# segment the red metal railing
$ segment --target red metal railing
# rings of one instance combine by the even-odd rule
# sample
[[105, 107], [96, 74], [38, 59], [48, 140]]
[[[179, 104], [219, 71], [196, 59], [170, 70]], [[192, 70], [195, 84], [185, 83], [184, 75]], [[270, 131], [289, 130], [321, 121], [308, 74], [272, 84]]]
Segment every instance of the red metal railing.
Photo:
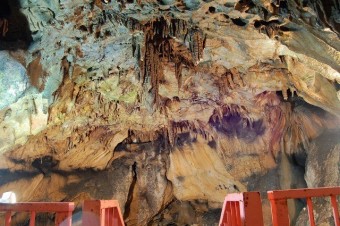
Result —
[[262, 206], [261, 201], [260, 192], [245, 192], [243, 193], [228, 194], [225, 199], [220, 219], [219, 226], [263, 226]]
[[83, 206], [82, 225], [85, 226], [125, 226], [119, 206], [119, 204], [117, 200], [85, 200]]
[[74, 202], [27, 202], [25, 203], [16, 203], [12, 204], [6, 203], [0, 203], [0, 212], [6, 212], [5, 217], [5, 226], [11, 226], [11, 216], [12, 212], [30, 212], [30, 222], [29, 226], [35, 226], [35, 219], [36, 213], [41, 212], [56, 212], [55, 221], [55, 226], [72, 226], [72, 212], [74, 209]]
[[335, 226], [340, 226], [339, 212], [337, 203], [336, 196], [340, 195], [340, 187], [323, 187], [325, 188], [302, 189], [283, 190], [277, 191], [268, 191], [268, 198], [271, 204], [272, 216], [273, 226], [289, 226], [290, 222], [289, 218], [288, 211], [287, 199], [296, 199], [305, 198], [307, 201], [307, 205], [310, 224], [311, 226], [315, 226], [315, 222], [314, 218], [312, 198], [315, 197], [325, 197], [329, 196], [331, 201], [331, 205], [333, 210], [333, 214]]

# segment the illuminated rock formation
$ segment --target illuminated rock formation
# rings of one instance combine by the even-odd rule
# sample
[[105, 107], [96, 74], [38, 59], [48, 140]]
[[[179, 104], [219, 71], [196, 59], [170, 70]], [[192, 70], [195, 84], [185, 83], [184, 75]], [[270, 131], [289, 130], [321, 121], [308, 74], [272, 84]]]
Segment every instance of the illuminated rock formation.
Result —
[[[224, 195], [230, 192], [294, 188], [298, 187], [338, 185], [340, 180], [332, 177], [332, 172], [340, 173], [333, 158], [339, 145], [340, 107], [340, 79], [339, 4], [335, 1], [325, 5], [323, 1], [275, 0], [240, 0], [202, 1], [198, 0], [120, 1], [30, 1], [10, 1], [11, 14], [7, 16], [9, 30], [0, 40], [1, 55], [11, 59], [10, 66], [0, 67], [1, 95], [5, 95], [0, 103], [0, 193], [10, 190], [16, 192], [18, 201], [75, 201], [79, 208], [83, 199], [119, 199], [127, 225], [212, 225], [217, 222]], [[16, 78], [9, 69], [19, 64], [21, 81], [29, 81], [24, 89], [15, 89], [16, 97], [5, 93], [9, 81]], [[297, 222], [305, 216], [298, 216], [303, 204], [293, 202], [291, 214]], [[318, 156], [322, 156], [323, 165], [333, 167], [323, 169], [317, 164]], [[332, 145], [326, 146], [325, 134], [332, 138]], [[318, 179], [325, 171], [329, 176], [322, 182]], [[17, 215], [15, 222], [24, 221], [25, 216]], [[264, 201], [264, 210], [269, 212], [268, 203]], [[19, 25], [20, 18], [27, 22]]]

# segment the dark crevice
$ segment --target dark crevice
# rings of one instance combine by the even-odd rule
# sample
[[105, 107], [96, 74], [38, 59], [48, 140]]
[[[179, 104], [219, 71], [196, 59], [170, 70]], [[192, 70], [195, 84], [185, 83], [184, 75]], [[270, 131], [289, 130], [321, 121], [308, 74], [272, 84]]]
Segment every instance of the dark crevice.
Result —
[[335, 83], [335, 88], [338, 92], [340, 89], [340, 84], [336, 82]]
[[130, 214], [130, 210], [131, 204], [133, 200], [133, 195], [134, 191], [137, 181], [137, 162], [134, 162], [132, 166], [131, 165], [132, 174], [133, 178], [129, 189], [127, 200], [124, 207], [125, 211], [124, 212], [124, 219], [126, 219]]
[[247, 25], [247, 21], [245, 19], [239, 18], [231, 18], [232, 21], [235, 25], [239, 26], [243, 26]]
[[277, 25], [281, 22], [278, 20], [265, 21], [263, 20], [255, 20], [254, 25], [255, 28], [259, 28], [264, 25], [265, 26], [273, 25]]
[[209, 12], [211, 13], [215, 13], [216, 12], [216, 8], [212, 6], [209, 7]]
[[293, 94], [288, 88], [287, 93], [288, 100], [284, 100], [283, 92], [281, 91], [277, 91], [276, 94], [280, 97], [282, 101], [290, 102], [293, 110], [298, 107], [302, 107], [312, 112], [316, 113], [321, 116], [327, 113], [325, 110], [317, 106], [310, 104], [303, 99], [303, 98], [299, 96], [295, 93]]
[[54, 168], [58, 166], [59, 162], [60, 161], [56, 160], [51, 156], [44, 156], [40, 158], [36, 158], [32, 163], [32, 166], [37, 169], [43, 174], [46, 176], [50, 174], [53, 170]]
[[[20, 4], [18, 0], [0, 0], [0, 42], [0, 50], [10, 50], [23, 49], [27, 49], [30, 44], [33, 40], [32, 38], [32, 34], [29, 28], [29, 24], [27, 19], [25, 15], [21, 13], [20, 8]], [[4, 26], [8, 26], [5, 30]]]

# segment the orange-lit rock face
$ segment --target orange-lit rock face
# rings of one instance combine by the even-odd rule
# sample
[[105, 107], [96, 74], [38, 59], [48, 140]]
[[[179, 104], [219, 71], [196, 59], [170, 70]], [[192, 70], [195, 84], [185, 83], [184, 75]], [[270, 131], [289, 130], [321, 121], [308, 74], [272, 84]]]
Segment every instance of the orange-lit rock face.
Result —
[[[339, 73], [339, 46], [337, 21], [323, 4], [317, 6], [308, 1], [169, 1], [152, 2], [148, 1], [40, 1], [36, 4], [22, 0], [20, 6], [10, 3], [9, 30], [0, 47], [4, 50], [0, 59], [0, 94], [6, 93], [8, 84], [21, 85], [15, 80], [9, 80], [20, 62], [26, 71], [18, 73], [30, 85], [25, 85], [15, 99], [2, 100], [0, 112], [0, 193], [9, 190], [16, 192], [19, 201], [75, 201], [79, 207], [83, 199], [119, 199], [127, 225], [167, 225], [172, 223], [210, 225], [218, 221], [218, 210], [225, 194], [232, 192], [294, 188], [304, 186], [324, 186], [337, 184], [335, 176], [327, 176], [327, 181], [321, 181], [316, 156], [322, 155], [322, 165], [327, 165], [337, 149], [336, 135], [340, 124]], [[28, 50], [17, 50], [22, 40], [15, 29], [20, 13], [24, 15], [33, 40]], [[292, 219], [303, 220], [303, 214], [297, 219], [301, 206], [292, 203]], [[331, 134], [332, 141], [325, 141], [324, 134]], [[14, 221], [21, 222], [25, 216], [17, 216]], [[264, 210], [269, 211], [268, 203], [264, 202]], [[323, 11], [328, 15], [319, 19]], [[271, 217], [265, 217], [267, 224]]]

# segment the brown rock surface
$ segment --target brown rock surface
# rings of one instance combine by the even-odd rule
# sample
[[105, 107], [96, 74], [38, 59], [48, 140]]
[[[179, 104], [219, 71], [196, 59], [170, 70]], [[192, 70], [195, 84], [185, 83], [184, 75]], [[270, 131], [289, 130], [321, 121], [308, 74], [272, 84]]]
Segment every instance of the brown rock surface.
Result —
[[[213, 225], [217, 223], [219, 211], [226, 193], [250, 190], [265, 190], [338, 185], [339, 181], [332, 172], [338, 168], [338, 146], [323, 148], [319, 140], [326, 136], [336, 141], [340, 122], [340, 54], [338, 4], [333, 1], [328, 6], [320, 0], [312, 1], [287, 0], [275, 1], [266, 0], [254, 1], [221, 0], [211, 1], [190, 0], [130, 1], [36, 1], [20, 0], [17, 5], [10, 3], [12, 14], [7, 16], [9, 23], [8, 36], [0, 38], [0, 48], [18, 61], [7, 67], [0, 66], [0, 86], [3, 91], [9, 82], [10, 68], [22, 63], [31, 83], [14, 104], [1, 99], [0, 120], [0, 192], [11, 190], [16, 191], [19, 201], [76, 201], [78, 208], [84, 199], [118, 199], [127, 225]], [[30, 40], [18, 34], [18, 17], [23, 13], [32, 37], [28, 47], [23, 50], [15, 50]], [[294, 222], [303, 204], [293, 202], [291, 215]], [[266, 225], [270, 222], [268, 203], [264, 202]], [[25, 221], [25, 216], [17, 215], [16, 222]]]

